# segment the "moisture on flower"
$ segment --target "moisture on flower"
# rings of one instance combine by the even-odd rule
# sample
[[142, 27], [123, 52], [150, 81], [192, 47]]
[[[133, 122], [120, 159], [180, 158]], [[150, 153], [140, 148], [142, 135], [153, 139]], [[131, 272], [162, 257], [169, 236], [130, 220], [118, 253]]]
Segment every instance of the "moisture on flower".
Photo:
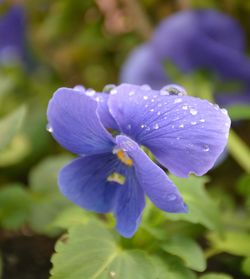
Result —
[[210, 169], [223, 150], [227, 141], [230, 123], [230, 119], [225, 111], [205, 100], [187, 96], [184, 89], [170, 85], [159, 91], [153, 90], [148, 86], [138, 86], [125, 84], [115, 87], [109, 86], [110, 93], [98, 93], [93, 90], [86, 90], [82, 87], [78, 86], [73, 89], [65, 88], [58, 89], [49, 103], [48, 112], [49, 129], [55, 139], [64, 147], [79, 156], [61, 170], [59, 177], [59, 186], [62, 193], [71, 201], [83, 208], [101, 213], [113, 212], [117, 220], [116, 227], [120, 234], [126, 237], [132, 237], [140, 224], [146, 196], [160, 209], [168, 212], [179, 213], [187, 213], [187, 207], [177, 188], [159, 165], [153, 162], [147, 155], [141, 147], [143, 146], [149, 149], [159, 163], [175, 175], [182, 177], [188, 177], [190, 173], [202, 175]]

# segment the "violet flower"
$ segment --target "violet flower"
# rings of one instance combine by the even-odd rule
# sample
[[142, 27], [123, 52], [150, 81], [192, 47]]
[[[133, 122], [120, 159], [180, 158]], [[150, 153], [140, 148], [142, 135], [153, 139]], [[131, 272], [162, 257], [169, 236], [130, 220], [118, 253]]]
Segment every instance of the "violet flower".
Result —
[[[64, 147], [79, 156], [61, 170], [58, 181], [61, 192], [70, 200], [82, 208], [100, 213], [113, 212], [117, 220], [116, 227], [120, 234], [126, 237], [132, 237], [140, 223], [145, 203], [145, 194], [160, 209], [168, 212], [179, 213], [187, 213], [187, 208], [177, 188], [161, 168], [150, 159], [140, 146], [148, 148], [154, 155], [157, 161], [175, 175], [182, 177], [188, 177], [190, 173], [202, 175], [210, 169], [225, 147], [229, 132], [230, 120], [225, 110], [204, 100], [197, 98], [186, 96], [185, 90], [177, 86], [168, 86], [160, 91], [153, 90], [148, 86], [139, 86], [127, 84], [123, 84], [112, 89], [109, 94], [105, 93], [97, 93], [93, 90], [77, 86], [75, 89], [61, 88], [57, 90], [48, 105], [48, 129], [56, 140]], [[111, 135], [110, 130], [115, 131], [116, 136]]]
[[25, 61], [27, 57], [26, 50], [26, 27], [25, 16], [24, 11], [22, 7], [18, 5], [12, 5], [7, 11], [0, 15], [0, 63], [4, 64], [8, 64], [13, 61]]
[[[183, 74], [190, 73], [204, 69], [209, 71], [215, 75], [223, 82], [233, 81], [238, 82], [243, 86], [242, 92], [235, 92], [232, 96], [225, 93], [218, 97], [217, 101], [223, 104], [235, 102], [243, 103], [246, 101], [250, 102], [250, 60], [244, 55], [245, 47], [245, 41], [243, 31], [237, 22], [232, 18], [214, 10], [207, 10], [193, 10], [183, 11], [170, 16], [157, 27], [150, 42], [144, 44], [136, 48], [129, 56], [122, 69], [120, 78], [122, 82], [127, 82], [140, 85], [144, 84], [148, 84], [154, 88], [159, 89], [168, 83], [172, 82], [170, 75], [166, 68], [166, 62], [171, 63], [179, 69]], [[227, 101], [227, 99], [232, 98], [232, 101]]]

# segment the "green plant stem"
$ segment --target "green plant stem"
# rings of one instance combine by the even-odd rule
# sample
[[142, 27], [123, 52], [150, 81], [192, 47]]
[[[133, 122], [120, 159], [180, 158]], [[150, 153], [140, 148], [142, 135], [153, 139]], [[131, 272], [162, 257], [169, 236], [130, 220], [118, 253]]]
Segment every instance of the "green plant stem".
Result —
[[236, 134], [234, 130], [231, 129], [228, 141], [228, 148], [230, 153], [233, 157], [244, 170], [248, 173], [250, 173], [250, 152], [249, 148], [245, 142]]

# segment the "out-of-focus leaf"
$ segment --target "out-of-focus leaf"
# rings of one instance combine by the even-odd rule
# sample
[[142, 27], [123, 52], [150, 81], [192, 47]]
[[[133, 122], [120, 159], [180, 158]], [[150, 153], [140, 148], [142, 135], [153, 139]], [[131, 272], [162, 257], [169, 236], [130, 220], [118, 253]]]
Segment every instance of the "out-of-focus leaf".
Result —
[[74, 226], [70, 229], [68, 238], [65, 243], [59, 240], [55, 248], [56, 252], [52, 258], [53, 268], [51, 272], [52, 276], [51, 279], [77, 279], [81, 278], [88, 279], [108, 279], [113, 278], [126, 279], [130, 278], [143, 279], [151, 279], [155, 278], [153, 265], [151, 263], [148, 256], [143, 251], [135, 250], [123, 250], [117, 246], [113, 237], [107, 229], [103, 225], [98, 222], [92, 222], [86, 225], [78, 225]]
[[250, 256], [248, 257], [247, 257], [243, 260], [242, 265], [242, 270], [245, 274], [250, 276]]
[[31, 203], [30, 197], [28, 192], [20, 185], [6, 185], [6, 187], [0, 189], [0, 220], [1, 226], [7, 229], [17, 229], [26, 222], [27, 222], [30, 211]]
[[193, 279], [197, 278], [195, 274], [190, 270], [185, 267], [177, 260], [175, 258], [167, 257], [162, 258], [154, 257], [152, 260], [155, 267], [155, 275], [154, 279]]
[[36, 231], [46, 233], [48, 228], [49, 224], [54, 221], [58, 214], [67, 207], [71, 205], [71, 204], [59, 191], [57, 184], [57, 178], [59, 170], [67, 163], [73, 158], [68, 155], [60, 155], [47, 158], [38, 165], [31, 171], [29, 179], [30, 188], [31, 188], [33, 204], [32, 209], [30, 220], [31, 227]]
[[10, 142], [16, 134], [20, 128], [22, 124], [25, 117], [26, 111], [26, 106], [22, 106], [16, 110], [8, 115], [1, 119], [0, 120], [0, 150], [3, 150]]
[[225, 274], [215, 273], [209, 273], [204, 275], [203, 275], [198, 279], [234, 279], [230, 276]]
[[227, 108], [228, 112], [231, 119], [234, 120], [245, 120], [250, 119], [250, 106], [246, 105], [233, 105], [228, 107]]
[[202, 224], [202, 225], [211, 230], [214, 230], [220, 232], [222, 231], [222, 225], [219, 211], [218, 206], [214, 200], [210, 197], [206, 190], [204, 186], [208, 179], [205, 177], [198, 177], [192, 176], [187, 179], [178, 178], [171, 175], [171, 178], [178, 187], [187, 205], [188, 205], [189, 211], [187, 214], [167, 214], [167, 218], [173, 220], [184, 220], [189, 222]]
[[64, 209], [50, 225], [50, 227], [55, 227], [65, 229], [67, 229], [74, 225], [79, 224], [84, 224], [86, 223], [91, 219], [89, 218], [94, 219], [94, 214], [88, 212], [79, 207], [72, 205], [74, 206]]
[[206, 261], [201, 248], [200, 247], [195, 241], [190, 238], [182, 236], [174, 236], [168, 240], [162, 245], [162, 249], [168, 252], [169, 253], [179, 257], [182, 259], [186, 266], [194, 270], [199, 271], [204, 271], [206, 267]]
[[30, 150], [30, 146], [28, 138], [24, 135], [19, 133], [13, 138], [11, 142], [0, 154], [0, 167], [4, 166], [4, 167], [12, 165], [18, 163], [28, 154]]
[[223, 234], [223, 237], [220, 237], [218, 234], [214, 233], [210, 233], [208, 236], [209, 242], [210, 240], [211, 245], [218, 253], [222, 252], [226, 252], [234, 255], [241, 256], [250, 256], [250, 233], [247, 233], [239, 231], [228, 231]]

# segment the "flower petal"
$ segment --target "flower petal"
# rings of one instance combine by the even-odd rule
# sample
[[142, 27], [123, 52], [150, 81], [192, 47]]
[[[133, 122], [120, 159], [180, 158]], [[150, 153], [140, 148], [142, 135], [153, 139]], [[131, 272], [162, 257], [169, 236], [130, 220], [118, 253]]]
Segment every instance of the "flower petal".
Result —
[[170, 81], [164, 71], [163, 63], [159, 60], [155, 54], [154, 48], [149, 44], [143, 44], [138, 47], [134, 49], [128, 57], [122, 68], [121, 74], [120, 78], [121, 82], [129, 83], [138, 85], [149, 84], [154, 88], [158, 89], [162, 87]]
[[116, 205], [115, 206], [114, 213], [117, 219], [116, 228], [121, 235], [127, 238], [132, 237], [137, 230], [140, 224], [143, 210], [145, 206], [145, 199], [144, 192], [137, 180], [133, 169], [132, 169], [125, 174], [126, 180], [125, 184], [121, 186], [117, 195]]
[[104, 128], [100, 121], [96, 112], [98, 103], [79, 91], [73, 89], [63, 88], [59, 88], [55, 93], [53, 97], [49, 102], [47, 114], [49, 123], [53, 137], [64, 147], [74, 153], [81, 154], [94, 154], [107, 152], [112, 150], [113, 146], [113, 140], [111, 136]]
[[152, 202], [159, 208], [163, 210], [168, 212], [179, 213], [183, 213], [187, 212], [187, 208], [177, 188], [167, 176], [164, 171], [153, 162], [138, 145], [138, 144], [129, 138], [125, 136], [117, 136], [116, 139], [117, 145], [123, 150], [132, 158], [135, 170], [135, 174], [138, 182], [141, 187], [145, 192]]
[[141, 87], [125, 84], [117, 87], [117, 94], [110, 96], [109, 103], [110, 110], [119, 125], [122, 132], [126, 134], [137, 142], [149, 148], [160, 162], [174, 174], [183, 177], [187, 177], [191, 171], [198, 175], [202, 175], [208, 171], [214, 164], [216, 160], [225, 147], [227, 140], [230, 124], [230, 120], [227, 114], [222, 110], [205, 100], [187, 96], [173, 96], [175, 95], [164, 96], [165, 92], [156, 91], [145, 89]]
[[110, 182], [106, 179], [113, 171], [115, 167], [119, 163], [113, 154], [103, 154], [99, 155], [92, 155], [76, 159], [64, 167], [59, 174], [59, 186], [61, 191], [67, 198], [80, 207], [100, 213], [104, 213], [109, 212], [113, 209], [117, 190], [123, 186], [114, 182]]

